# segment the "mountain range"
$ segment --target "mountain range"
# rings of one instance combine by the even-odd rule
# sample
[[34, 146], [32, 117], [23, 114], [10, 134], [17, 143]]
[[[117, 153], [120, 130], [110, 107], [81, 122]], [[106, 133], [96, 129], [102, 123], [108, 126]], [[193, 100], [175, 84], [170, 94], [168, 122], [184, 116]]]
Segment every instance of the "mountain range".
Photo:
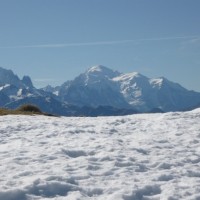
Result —
[[30, 76], [25, 76], [21, 79], [11, 71], [0, 67], [0, 106], [14, 109], [25, 103], [30, 103], [39, 106], [42, 111], [53, 114], [69, 116], [79, 116], [120, 115], [131, 114], [141, 112], [158, 112], [183, 111], [198, 107], [200, 104], [200, 93], [188, 90], [181, 86], [180, 84], [172, 82], [163, 77], [159, 78], [149, 78], [137, 72], [127, 73], [121, 73], [100, 65], [90, 68], [78, 76], [73, 80], [67, 81], [60, 86], [55, 87], [49, 86], [40, 89], [34, 88]]

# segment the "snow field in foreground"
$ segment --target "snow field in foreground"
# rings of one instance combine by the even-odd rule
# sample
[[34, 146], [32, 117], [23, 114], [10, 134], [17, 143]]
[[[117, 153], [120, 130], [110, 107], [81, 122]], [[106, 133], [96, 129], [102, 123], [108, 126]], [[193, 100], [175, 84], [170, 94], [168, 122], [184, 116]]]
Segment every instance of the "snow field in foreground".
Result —
[[179, 113], [153, 114], [146, 114], [118, 117], [77, 118], [34, 116], [0, 116], [0, 200], [23, 200], [54, 199], [59, 200], [74, 199], [131, 200], [145, 200], [149, 199], [156, 200], [200, 199], [200, 108], [191, 112]]

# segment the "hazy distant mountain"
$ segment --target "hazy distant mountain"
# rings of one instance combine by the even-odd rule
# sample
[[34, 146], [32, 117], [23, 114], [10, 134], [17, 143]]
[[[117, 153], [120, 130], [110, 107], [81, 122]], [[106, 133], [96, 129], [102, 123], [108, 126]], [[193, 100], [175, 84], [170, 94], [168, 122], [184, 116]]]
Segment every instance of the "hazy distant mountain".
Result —
[[189, 91], [184, 88], [178, 84], [170, 81], [165, 78], [157, 78], [151, 79], [144, 76], [138, 73], [131, 73], [127, 74], [123, 74], [113, 79], [116, 83], [120, 85], [120, 93], [122, 93], [127, 102], [133, 107], [141, 111], [147, 111], [151, 110], [155, 108], [159, 108], [164, 111], [173, 111], [182, 110], [190, 105], [196, 105], [200, 100], [200, 93], [195, 92], [193, 91]]
[[79, 108], [75, 106], [66, 104], [61, 102], [50, 96], [46, 96], [46, 95], [41, 96], [37, 95], [39, 96], [35, 96], [25, 97], [25, 98], [10, 102], [5, 105], [6, 108], [15, 109], [24, 104], [33, 104], [38, 106], [42, 111], [50, 114], [59, 115], [70, 116], [77, 115]]
[[[54, 96], [50, 93], [45, 92], [42, 90], [36, 89], [33, 85], [30, 77], [28, 76], [24, 76], [21, 81], [18, 76], [14, 74], [11, 70], [7, 70], [0, 67], [0, 106], [3, 107], [12, 108], [16, 108], [21, 105], [25, 103], [31, 103], [40, 106], [43, 111], [49, 111], [50, 113], [55, 112], [59, 112], [59, 107], [58, 105], [62, 104], [58, 101], [56, 105], [56, 100], [51, 96]], [[56, 108], [55, 110], [55, 106], [57, 106]], [[63, 110], [63, 106], [62, 108], [61, 110]]]
[[110, 106], [121, 108], [125, 108], [130, 107], [120, 92], [118, 87], [112, 79], [115, 77], [120, 75], [120, 73], [115, 71], [113, 71], [105, 67], [101, 66], [98, 66], [88, 69], [85, 73], [81, 74], [72, 81], [68, 81], [61, 86], [58, 95], [62, 101], [75, 104], [79, 106], [90, 106], [95, 107], [103, 105], [105, 106], [109, 105]]
[[7, 70], [1, 67], [0, 68], [0, 86], [9, 85], [15, 85], [17, 87], [24, 87], [24, 86], [23, 82], [19, 79], [17, 75], [14, 74], [11, 70]]
[[29, 96], [37, 93], [37, 89], [34, 88], [32, 83], [30, 77], [26, 76], [25, 75], [21, 81], [18, 76], [14, 74], [11, 70], [7, 70], [0, 67], [0, 96], [1, 96], [0, 100], [0, 104], [1, 106], [8, 102], [13, 101]]
[[161, 78], [151, 79], [144, 76], [136, 72], [130, 73], [125, 74], [114, 71], [103, 66], [94, 66], [86, 71], [85, 73], [81, 74], [72, 81], [68, 81], [61, 86], [57, 92], [59, 98], [62, 101], [78, 105], [79, 106], [90, 106], [97, 107], [102, 105], [107, 106], [111, 106], [119, 108], [132, 108], [141, 112], [147, 112], [156, 108], [165, 111], [172, 111], [183, 110], [187, 108], [191, 107], [191, 105], [196, 105], [200, 103], [200, 93], [189, 91], [184, 88], [178, 84], [170, 81], [165, 78]]
[[26, 76], [21, 79], [10, 70], [0, 68], [0, 107], [16, 108], [22, 104], [27, 103], [37, 104], [44, 112], [61, 115], [72, 116], [78, 116], [83, 115], [88, 116], [111, 115], [120, 115], [131, 114], [139, 112], [162, 112], [187, 110], [191, 108], [195, 108], [200, 105], [200, 93], [188, 90], [176, 83], [170, 81], [163, 77], [159, 78], [151, 79], [135, 72], [123, 74], [100, 65], [101, 66], [94, 66], [78, 76], [73, 80], [65, 82], [63, 85], [55, 87], [48, 86], [42, 89], [36, 89], [33, 85], [30, 77]]

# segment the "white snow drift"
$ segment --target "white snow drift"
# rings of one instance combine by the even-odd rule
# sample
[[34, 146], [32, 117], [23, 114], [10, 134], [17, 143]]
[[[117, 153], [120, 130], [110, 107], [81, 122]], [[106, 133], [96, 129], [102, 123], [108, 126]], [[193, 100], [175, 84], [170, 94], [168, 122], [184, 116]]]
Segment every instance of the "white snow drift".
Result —
[[163, 199], [173, 200], [184, 199], [200, 199], [200, 109], [183, 113], [147, 114], [119, 117], [75, 118], [35, 116], [0, 116], [0, 200], [24, 200], [53, 199], [60, 200], [73, 199], [132, 200], [145, 200], [150, 199], [154, 200]]

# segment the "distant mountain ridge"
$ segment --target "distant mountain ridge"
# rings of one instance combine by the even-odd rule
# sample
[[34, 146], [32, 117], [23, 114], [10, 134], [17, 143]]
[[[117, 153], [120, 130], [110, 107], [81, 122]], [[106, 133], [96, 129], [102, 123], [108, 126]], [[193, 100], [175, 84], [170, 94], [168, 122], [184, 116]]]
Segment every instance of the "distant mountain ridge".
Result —
[[186, 110], [190, 108], [194, 108], [200, 105], [200, 93], [187, 90], [177, 83], [172, 82], [163, 77], [159, 78], [149, 78], [137, 72], [127, 73], [122, 73], [110, 69], [101, 65], [91, 67], [71, 81], [67, 81], [60, 86], [54, 87], [50, 86], [40, 89], [34, 88], [30, 76], [24, 76], [21, 81], [11, 70], [7, 70], [0, 67], [0, 106], [2, 107], [15, 108], [24, 103], [33, 103], [39, 106], [44, 111], [54, 114], [70, 116], [78, 116], [83, 115], [88, 116], [111, 115], [118, 115], [131, 114], [139, 112], [158, 112], [179, 111]]
[[79, 106], [90, 106], [95, 107], [104, 105], [105, 106], [112, 106], [118, 108], [131, 108], [139, 111], [140, 112], [147, 112], [153, 109], [158, 108], [166, 112], [170, 111], [174, 111], [183, 110], [192, 106], [190, 105], [196, 106], [200, 101], [200, 93], [192, 91], [187, 90], [180, 85], [172, 82], [163, 77], [159, 78], [155, 78], [151, 79], [136, 72], [128, 73], [125, 74], [114, 71], [103, 66], [99, 65], [88, 69], [86, 72], [81, 74], [71, 81], [66, 82], [58, 88], [56, 92], [61, 101], [72, 103]]

